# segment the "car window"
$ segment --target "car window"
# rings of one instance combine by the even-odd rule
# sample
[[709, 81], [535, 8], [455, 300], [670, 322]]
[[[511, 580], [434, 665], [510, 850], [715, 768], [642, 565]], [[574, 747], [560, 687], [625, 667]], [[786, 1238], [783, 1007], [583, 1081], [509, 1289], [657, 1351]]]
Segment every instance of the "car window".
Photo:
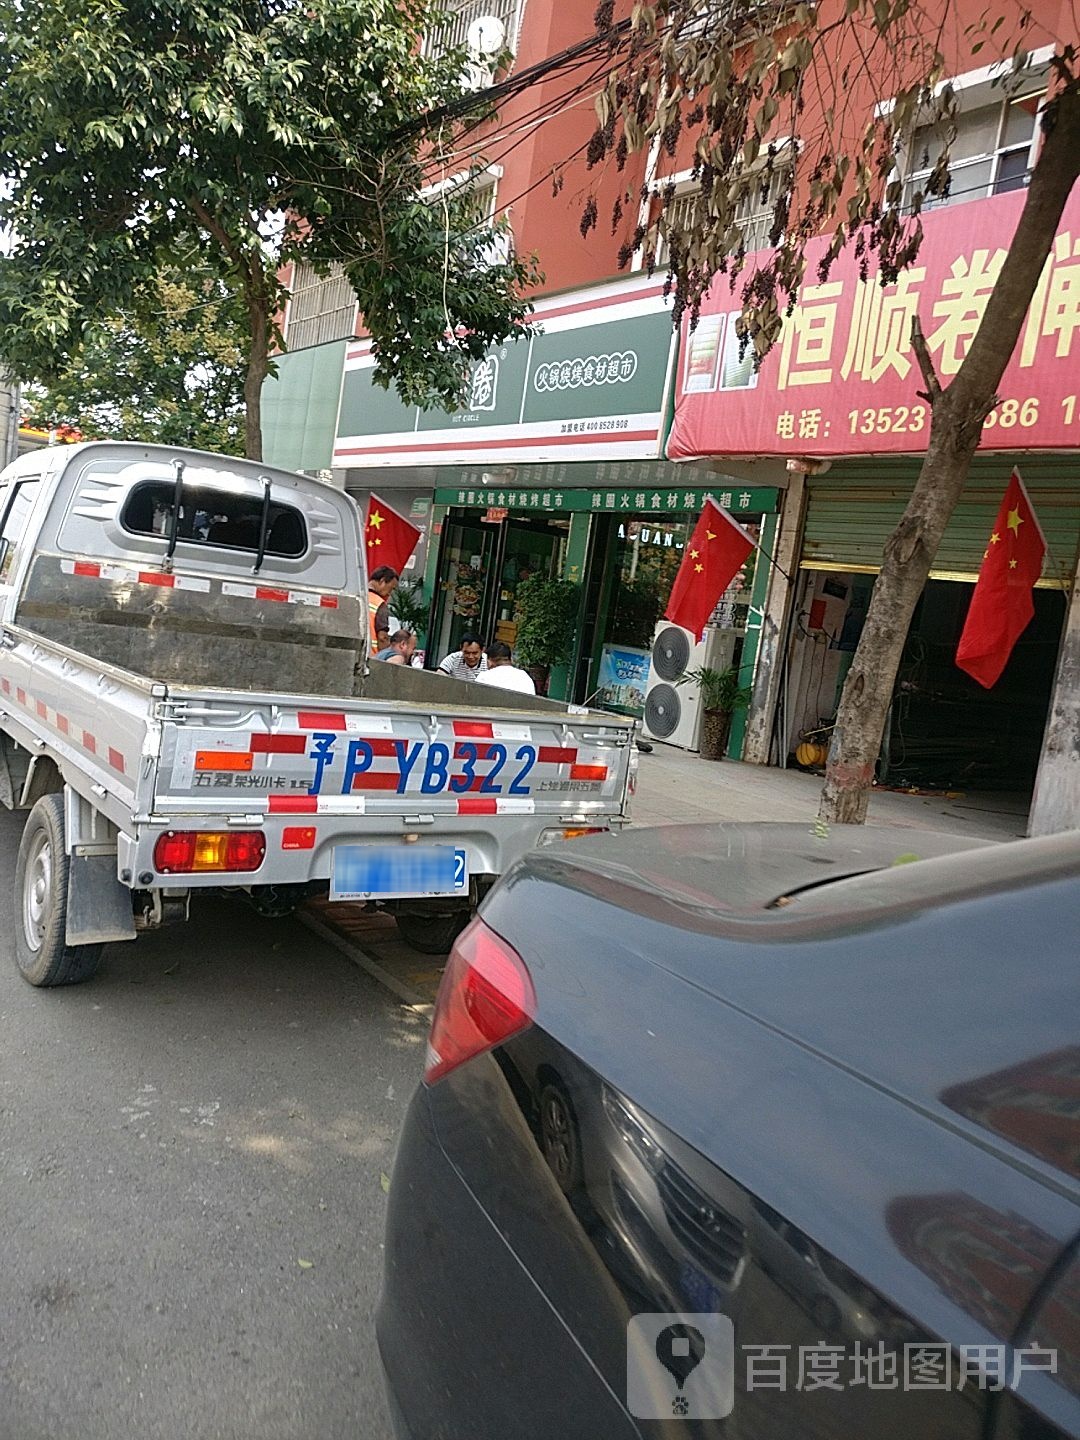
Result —
[[[202, 486], [193, 486], [184, 490], [180, 510], [178, 534], [180, 540], [201, 545], [257, 552], [262, 522], [263, 501], [261, 496], [231, 493]], [[169, 534], [176, 489], [171, 481], [151, 481], [134, 486], [127, 498], [120, 519], [121, 526], [132, 534], [165, 536]], [[293, 507], [272, 500], [269, 508], [265, 554], [297, 559], [307, 551], [307, 531], [302, 513]]]
[[0, 532], [0, 539], [4, 542], [0, 547], [0, 583], [8, 583], [15, 566], [21, 539], [42, 482], [39, 477], [17, 482], [6, 500]]

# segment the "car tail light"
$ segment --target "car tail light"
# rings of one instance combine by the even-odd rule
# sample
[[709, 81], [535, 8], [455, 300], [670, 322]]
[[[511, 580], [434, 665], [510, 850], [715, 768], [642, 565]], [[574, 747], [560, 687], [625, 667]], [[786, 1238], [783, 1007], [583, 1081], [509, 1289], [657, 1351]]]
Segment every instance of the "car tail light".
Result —
[[266, 843], [262, 831], [237, 831], [224, 832], [167, 831], [158, 837], [154, 851], [155, 869], [162, 874], [225, 872], [253, 872], [261, 866], [265, 857]]
[[438, 993], [429, 1041], [424, 1079], [430, 1085], [465, 1062], [489, 1050], [527, 1029], [536, 1013], [536, 997], [531, 977], [521, 957], [477, 916], [460, 935], [451, 952]]

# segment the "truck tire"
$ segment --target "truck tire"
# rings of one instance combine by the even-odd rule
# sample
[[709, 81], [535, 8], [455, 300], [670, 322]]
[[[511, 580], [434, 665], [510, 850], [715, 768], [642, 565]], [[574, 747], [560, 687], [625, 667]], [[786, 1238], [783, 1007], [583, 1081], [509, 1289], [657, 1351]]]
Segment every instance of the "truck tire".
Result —
[[458, 936], [470, 919], [470, 912], [463, 910], [449, 914], [429, 914], [398, 912], [395, 916], [397, 927], [402, 939], [414, 949], [424, 954], [437, 955], [447, 955]]
[[47, 987], [79, 983], [94, 976], [101, 958], [102, 945], [70, 947], [65, 942], [69, 858], [65, 847], [63, 795], [53, 793], [40, 797], [29, 813], [19, 847], [15, 888], [15, 953], [20, 972], [31, 985]]

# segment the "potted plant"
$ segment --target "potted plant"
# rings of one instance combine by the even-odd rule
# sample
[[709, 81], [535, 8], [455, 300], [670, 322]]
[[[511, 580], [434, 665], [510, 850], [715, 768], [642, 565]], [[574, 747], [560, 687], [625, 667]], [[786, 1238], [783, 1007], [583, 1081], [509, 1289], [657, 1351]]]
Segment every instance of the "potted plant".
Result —
[[419, 638], [427, 623], [429, 607], [423, 596], [423, 581], [418, 577], [411, 577], [400, 581], [390, 600], [391, 612], [399, 627], [409, 630]]
[[686, 672], [676, 683], [681, 686], [692, 682], [699, 688], [703, 713], [699, 752], [703, 759], [722, 760], [726, 751], [734, 714], [748, 704], [751, 688], [739, 685], [738, 671], [732, 666], [721, 670], [705, 667], [695, 670]]
[[580, 587], [570, 582], [536, 576], [531, 576], [518, 584], [515, 596], [517, 631], [515, 647], [516, 662], [532, 673], [539, 694], [547, 694], [551, 668], [568, 660], [573, 652], [580, 604]]

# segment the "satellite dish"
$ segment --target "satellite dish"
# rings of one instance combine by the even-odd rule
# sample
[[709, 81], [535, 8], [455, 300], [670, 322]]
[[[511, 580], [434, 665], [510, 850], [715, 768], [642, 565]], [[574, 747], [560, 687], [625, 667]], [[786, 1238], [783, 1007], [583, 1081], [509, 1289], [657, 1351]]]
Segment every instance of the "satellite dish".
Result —
[[505, 49], [507, 30], [504, 21], [497, 16], [488, 14], [477, 18], [469, 25], [466, 35], [466, 44], [471, 55], [483, 59], [493, 59]]

